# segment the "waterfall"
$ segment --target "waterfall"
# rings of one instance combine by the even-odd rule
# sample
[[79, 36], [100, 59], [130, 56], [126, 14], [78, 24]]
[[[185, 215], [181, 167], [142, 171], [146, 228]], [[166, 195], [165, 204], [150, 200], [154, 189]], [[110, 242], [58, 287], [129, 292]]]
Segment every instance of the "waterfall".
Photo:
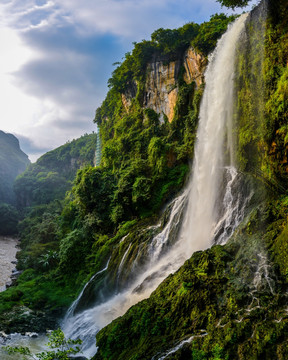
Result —
[[[234, 75], [235, 57], [237, 41], [244, 26], [247, 14], [244, 14], [230, 26], [228, 30], [218, 42], [217, 46], [210, 58], [208, 67], [205, 74], [205, 88], [200, 109], [200, 114], [194, 158], [192, 177], [190, 183], [190, 190], [187, 214], [181, 234], [183, 244], [190, 254], [197, 250], [208, 248], [211, 244], [217, 220], [217, 213], [216, 208], [220, 184], [223, 179], [225, 171], [224, 165], [234, 165], [234, 155], [232, 129], [234, 84], [233, 81]], [[227, 137], [227, 143], [225, 148], [224, 146], [225, 134]]]
[[72, 304], [69, 308], [66, 314], [65, 318], [64, 322], [65, 321], [70, 317], [74, 315], [74, 311], [75, 311], [79, 303], [79, 302], [83, 295], [86, 289], [89, 285], [96, 277], [104, 272], [108, 269], [108, 264], [109, 266], [110, 259], [109, 259], [105, 267], [101, 270], [94, 274], [90, 279], [85, 285], [75, 301]]
[[[243, 212], [243, 201], [235, 201], [233, 197], [233, 188], [237, 174], [235, 166], [232, 129], [234, 65], [237, 41], [243, 28], [247, 15], [242, 15], [229, 28], [219, 41], [215, 50], [211, 57], [205, 76], [206, 85], [200, 109], [200, 115], [192, 174], [188, 187], [180, 197], [176, 200], [167, 225], [162, 232], [151, 239], [150, 245], [151, 255], [147, 264], [138, 275], [136, 280], [119, 293], [109, 299], [105, 302], [75, 315], [66, 317], [62, 327], [67, 337], [81, 337], [83, 341], [83, 354], [90, 358], [97, 350], [95, 343], [95, 334], [103, 327], [117, 317], [123, 315], [128, 308], [140, 300], [149, 296], [165, 277], [177, 270], [194, 251], [205, 249], [212, 245], [214, 237], [218, 234], [219, 242], [224, 243], [231, 234], [241, 219], [239, 212]], [[178, 235], [176, 243], [167, 245], [168, 234], [174, 221], [179, 222], [179, 216], [175, 216], [180, 209], [184, 209], [185, 215], [181, 230]], [[230, 177], [226, 182], [226, 189], [218, 194], [227, 172]], [[129, 247], [124, 255], [118, 271], [119, 276], [124, 269], [122, 268], [129, 250]], [[183, 206], [186, 201], [188, 195], [188, 206]], [[223, 208], [220, 212], [219, 218], [219, 206]]]
[[117, 284], [119, 281], [119, 279], [122, 272], [122, 270], [124, 266], [124, 264], [126, 260], [127, 256], [132, 244], [130, 243], [121, 260], [120, 264], [118, 268], [117, 275]]

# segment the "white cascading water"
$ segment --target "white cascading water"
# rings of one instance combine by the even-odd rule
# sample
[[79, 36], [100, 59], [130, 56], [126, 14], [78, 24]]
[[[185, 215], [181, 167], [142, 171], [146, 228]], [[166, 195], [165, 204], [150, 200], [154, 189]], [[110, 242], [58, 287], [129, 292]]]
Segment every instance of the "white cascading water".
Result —
[[94, 274], [90, 279], [85, 285], [75, 301], [72, 304], [69, 308], [66, 314], [64, 321], [73, 315], [74, 312], [77, 307], [78, 304], [86, 289], [89, 285], [96, 277], [104, 272], [108, 269], [108, 264], [109, 266], [110, 259], [109, 259], [105, 267], [101, 270]]
[[[189, 196], [185, 217], [178, 241], [160, 257], [163, 246], [168, 239], [169, 231], [172, 221], [168, 220], [168, 226], [159, 234], [151, 240], [151, 246], [157, 256], [152, 256], [147, 266], [130, 287], [101, 304], [77, 314], [66, 317], [62, 327], [67, 337], [80, 337], [84, 340], [83, 347], [84, 356], [90, 357], [96, 352], [95, 335], [100, 329], [117, 317], [123, 315], [128, 308], [142, 299], [147, 297], [160, 283], [169, 274], [177, 270], [194, 251], [206, 249], [212, 245], [213, 235], [217, 227], [217, 211], [216, 206], [219, 195], [219, 187], [225, 172], [225, 166], [233, 165], [232, 115], [233, 109], [233, 82], [236, 44], [244, 25], [247, 15], [243, 15], [233, 23], [219, 41], [209, 63], [205, 76], [206, 84], [200, 110], [200, 116], [192, 175], [188, 188]], [[228, 203], [232, 190], [228, 188], [225, 193]], [[223, 212], [227, 218], [231, 218], [229, 208]], [[231, 226], [230, 222], [226, 223], [222, 218], [223, 226]], [[173, 203], [177, 208], [182, 199]], [[176, 215], [172, 208], [171, 217]], [[228, 144], [223, 145], [225, 137]], [[228, 239], [221, 239], [222, 244]]]
[[[205, 249], [211, 246], [211, 242], [215, 229], [217, 218], [216, 204], [221, 183], [225, 171], [224, 165], [234, 165], [234, 156], [232, 128], [233, 110], [233, 84], [235, 61], [235, 56], [237, 41], [244, 25], [247, 15], [246, 13], [237, 20], [234, 23], [218, 42], [217, 46], [210, 59], [209, 63], [205, 76], [205, 88], [200, 109], [200, 119], [197, 134], [197, 141], [195, 151], [192, 175], [187, 213], [181, 233], [182, 243], [190, 254], [199, 249]], [[224, 149], [224, 141], [225, 135], [227, 138], [227, 143]]]

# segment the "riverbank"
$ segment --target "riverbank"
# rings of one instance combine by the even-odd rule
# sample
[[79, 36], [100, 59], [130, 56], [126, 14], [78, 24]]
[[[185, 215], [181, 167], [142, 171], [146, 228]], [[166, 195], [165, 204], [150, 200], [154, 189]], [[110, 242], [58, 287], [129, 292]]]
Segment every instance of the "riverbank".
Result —
[[6, 284], [10, 281], [12, 273], [16, 266], [16, 254], [18, 250], [17, 247], [18, 243], [19, 245], [19, 240], [16, 238], [14, 238], [6, 236], [0, 236], [0, 292], [5, 290], [6, 288]]

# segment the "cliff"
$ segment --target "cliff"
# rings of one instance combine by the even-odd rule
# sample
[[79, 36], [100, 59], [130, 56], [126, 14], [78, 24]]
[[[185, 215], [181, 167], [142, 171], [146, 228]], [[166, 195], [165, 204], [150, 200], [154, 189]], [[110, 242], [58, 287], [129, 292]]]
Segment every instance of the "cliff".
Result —
[[0, 131], [0, 202], [15, 204], [15, 196], [13, 190], [13, 184], [16, 177], [24, 171], [30, 162], [27, 155], [20, 149], [19, 142], [17, 138], [14, 135], [5, 133], [2, 131]]
[[191, 47], [190, 47], [185, 52], [183, 59], [169, 62], [169, 60], [163, 61], [155, 59], [155, 61], [147, 63], [146, 80], [144, 90], [144, 99], [143, 106], [146, 108], [150, 108], [160, 115], [160, 121], [164, 122], [165, 115], [170, 123], [172, 121], [175, 115], [175, 108], [178, 100], [179, 92], [179, 83], [180, 71], [186, 70], [181, 75], [186, 84], [190, 84], [194, 81], [198, 89], [203, 83], [203, 74], [207, 61], [204, 55], [201, 54]]

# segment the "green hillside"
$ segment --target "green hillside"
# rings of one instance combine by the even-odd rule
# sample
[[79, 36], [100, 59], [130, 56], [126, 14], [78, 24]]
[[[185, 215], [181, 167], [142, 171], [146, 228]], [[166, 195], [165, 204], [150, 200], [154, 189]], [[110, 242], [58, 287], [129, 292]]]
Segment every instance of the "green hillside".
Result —
[[13, 184], [16, 177], [24, 171], [30, 162], [27, 155], [21, 151], [18, 140], [15, 136], [11, 134], [7, 134], [0, 130], [0, 202], [15, 204], [15, 198], [13, 190]]
[[43, 155], [34, 163], [29, 166], [15, 181], [14, 188], [16, 194], [17, 204], [20, 208], [31, 206], [46, 204], [56, 199], [63, 199], [66, 191], [70, 189], [78, 169], [93, 165], [95, 159], [96, 143], [97, 134], [86, 135], [80, 138], [67, 143]]

